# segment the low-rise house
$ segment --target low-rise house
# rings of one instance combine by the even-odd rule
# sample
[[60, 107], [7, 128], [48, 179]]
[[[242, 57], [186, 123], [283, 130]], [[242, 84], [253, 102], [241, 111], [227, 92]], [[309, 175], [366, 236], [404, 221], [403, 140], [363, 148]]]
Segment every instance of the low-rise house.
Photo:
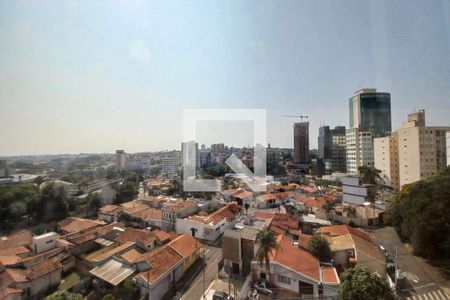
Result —
[[139, 273], [134, 277], [137, 285], [140, 289], [141, 297], [148, 297], [149, 292], [150, 294], [149, 299], [162, 299], [163, 297], [183, 275], [183, 257], [171, 247], [166, 245], [151, 252], [142, 254], [140, 257], [136, 259], [135, 264]]
[[200, 258], [201, 252], [201, 245], [203, 245], [190, 235], [184, 234], [179, 236], [170, 242], [169, 241], [168, 246], [172, 248], [183, 257], [183, 272], [185, 272]]
[[253, 193], [242, 188], [237, 188], [239, 189], [232, 189], [221, 191], [221, 193], [223, 197], [226, 202], [236, 202], [241, 206], [245, 204], [243, 203], [251, 203], [253, 200]]
[[106, 225], [107, 224], [103, 221], [99, 220], [93, 220], [73, 217], [69, 217], [57, 223], [58, 227], [58, 230], [61, 234], [62, 235], [79, 233], [83, 233], [89, 230]]
[[122, 232], [114, 239], [121, 244], [128, 242], [135, 242], [138, 247], [145, 251], [150, 251], [156, 247], [157, 238], [155, 234], [141, 230], [136, 229], [128, 227], [126, 227], [123, 232]]
[[240, 210], [239, 206], [236, 203], [232, 202], [225, 205], [225, 206], [206, 216], [196, 215], [181, 219], [177, 219], [176, 226], [176, 230], [177, 234], [190, 234], [197, 238], [204, 240], [213, 241], [217, 240], [223, 233], [224, 229], [238, 217]]
[[51, 259], [49, 259], [25, 268], [7, 268], [0, 264], [0, 295], [4, 295], [6, 299], [41, 298], [48, 289], [56, 286], [60, 283], [62, 267], [60, 263]]
[[334, 256], [334, 263], [338, 268], [343, 269], [359, 264], [367, 268], [371, 271], [376, 273], [382, 277], [386, 277], [386, 265], [384, 255], [379, 248], [367, 233], [361, 230], [345, 225], [333, 225], [319, 228], [315, 234], [319, 235], [325, 238], [329, 241], [331, 250]]
[[292, 191], [286, 191], [288, 192], [269, 193], [265, 193], [260, 195], [256, 197], [256, 204], [258, 208], [270, 208], [279, 206], [281, 204], [287, 203], [293, 201], [296, 195], [296, 193]]
[[349, 203], [343, 203], [335, 206], [333, 214], [333, 220], [341, 223], [348, 224], [352, 222], [356, 225], [361, 227], [365, 227], [383, 224], [384, 220], [384, 215], [385, 211], [384, 207], [378, 205], [373, 203], [367, 203], [364, 205], [357, 205]]
[[119, 216], [122, 211], [123, 207], [116, 205], [106, 205], [102, 207], [101, 207], [98, 212], [98, 219], [110, 223], [114, 222], [118, 222]]
[[166, 202], [161, 210], [162, 214], [161, 229], [164, 231], [176, 231], [176, 225], [177, 219], [184, 218], [195, 213], [198, 209], [196, 200], [191, 199], [187, 199], [185, 200], [181, 200], [174, 202]]
[[253, 281], [265, 280], [275, 287], [281, 292], [285, 291], [288, 294], [305, 297], [312, 297], [317, 298], [321, 295], [332, 297], [337, 295], [337, 290], [339, 283], [339, 278], [335, 268], [329, 267], [321, 267], [318, 259], [306, 250], [298, 246], [288, 236], [279, 235], [277, 238], [278, 248], [272, 252], [270, 256], [269, 271], [264, 262], [262, 264], [254, 259], [252, 262], [252, 273]]
[[134, 273], [135, 273], [136, 269], [133, 265], [126, 262], [115, 257], [112, 257], [88, 272], [95, 277], [94, 286], [102, 291], [106, 291], [108, 288], [117, 286], [123, 281]]

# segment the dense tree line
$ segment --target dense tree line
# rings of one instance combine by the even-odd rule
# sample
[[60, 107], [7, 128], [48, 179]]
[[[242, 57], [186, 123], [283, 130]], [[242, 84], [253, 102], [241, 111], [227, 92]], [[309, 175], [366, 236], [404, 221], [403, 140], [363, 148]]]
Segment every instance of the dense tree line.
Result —
[[62, 185], [52, 184], [48, 184], [41, 191], [36, 185], [14, 185], [0, 186], [0, 227], [3, 231], [7, 231], [13, 229], [16, 223], [20, 221], [24, 216], [31, 220], [45, 222], [56, 220], [60, 220], [64, 218], [69, 214], [67, 193]]
[[449, 221], [450, 211], [450, 167], [448, 169], [425, 180], [420, 181], [404, 186], [400, 192], [396, 195], [392, 205], [392, 223], [395, 227], [401, 238], [411, 243], [418, 255], [429, 258], [450, 258], [450, 225]]

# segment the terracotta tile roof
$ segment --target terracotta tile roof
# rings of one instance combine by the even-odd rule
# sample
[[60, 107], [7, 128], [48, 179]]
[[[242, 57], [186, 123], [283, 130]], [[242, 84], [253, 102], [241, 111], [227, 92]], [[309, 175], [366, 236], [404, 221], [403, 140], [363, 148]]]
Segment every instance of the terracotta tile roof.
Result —
[[150, 265], [150, 269], [147, 271], [143, 271], [136, 276], [140, 276], [149, 282], [153, 283], [161, 277], [161, 276], [174, 267], [182, 260], [182, 256], [179, 254], [172, 248], [166, 245], [151, 252], [142, 254], [141, 257], [137, 258], [135, 262], [146, 261]]
[[101, 236], [106, 235], [115, 230], [115, 228], [123, 228], [124, 226], [122, 223], [118, 222], [116, 223], [111, 223], [101, 227], [97, 227], [90, 230], [86, 232], [71, 236], [67, 237], [66, 239], [72, 243], [75, 244], [79, 245], [91, 240], [93, 240]]
[[148, 207], [148, 208], [139, 211], [131, 214], [129, 214], [135, 217], [139, 218], [143, 220], [151, 219], [152, 220], [161, 220], [162, 218], [162, 212], [160, 209], [152, 208]]
[[116, 216], [117, 215], [122, 211], [122, 207], [121, 206], [113, 205], [107, 205], [105, 206], [104, 206], [99, 209], [99, 213], [103, 214]]
[[307, 186], [301, 185], [303, 186], [300, 186], [297, 188], [307, 193], [314, 193], [318, 191], [317, 188], [311, 186]]
[[30, 267], [26, 272], [26, 277], [31, 280], [32, 280], [36, 279], [45, 275], [62, 269], [62, 265], [58, 262], [51, 259], [48, 259]]
[[155, 235], [151, 233], [136, 229], [128, 227], [116, 237], [115, 240], [116, 241], [120, 243], [131, 242], [140, 241], [146, 245], [153, 239], [156, 239]]
[[153, 231], [152, 231], [160, 242], [165, 243], [169, 241], [170, 241], [171, 237], [172, 236], [168, 233], [164, 231], [159, 230], [155, 230]]
[[22, 259], [19, 256], [13, 255], [9, 256], [0, 256], [0, 264], [4, 265], [5, 266], [14, 265], [20, 262], [21, 262]]
[[256, 218], [270, 219], [274, 218], [275, 214], [271, 212], [269, 212], [257, 210], [253, 213], [253, 217]]
[[168, 246], [172, 247], [172, 248], [185, 258], [190, 257], [193, 253], [199, 249], [200, 249], [202, 244], [190, 235], [184, 234], [179, 236], [169, 243]]
[[292, 240], [285, 236], [281, 235], [277, 237], [278, 243], [278, 248], [272, 255], [272, 261], [280, 264], [298, 272], [305, 275], [310, 278], [319, 282], [320, 278], [320, 267], [319, 260], [306, 250], [294, 245]]
[[227, 219], [229, 221], [233, 220], [236, 216], [239, 211], [240, 211], [240, 207], [234, 202], [231, 202], [219, 209], [209, 215], [205, 216], [196, 215], [192, 216], [189, 216], [187, 219], [206, 224], [215, 225], [222, 221], [223, 219]]
[[88, 230], [99, 226], [105, 225], [108, 224], [104, 222], [99, 220], [93, 220], [71, 217], [70, 217], [58, 222], [58, 224], [59, 228], [63, 231], [69, 233], [73, 233], [84, 232]]
[[108, 251], [101, 254], [97, 256], [92, 258], [92, 261], [102, 261], [115, 255], [125, 251], [125, 250], [130, 248], [134, 246], [136, 244], [133, 242], [125, 242], [125, 243]]
[[22, 289], [12, 288], [7, 288], [1, 289], [0, 287], [0, 299], [6, 299], [8, 296], [16, 294], [20, 294], [24, 291]]
[[14, 247], [4, 248], [0, 248], [0, 256], [7, 256], [16, 255], [27, 254], [31, 252], [32, 251], [28, 248], [24, 246], [16, 246]]
[[192, 199], [185, 199], [187, 200], [182, 200], [178, 201], [175, 203], [168, 203], [170, 202], [165, 203], [164, 207], [162, 208], [165, 210], [173, 213], [177, 213], [181, 211], [187, 207], [190, 206], [196, 205], [196, 202]]
[[345, 224], [341, 225], [338, 225], [326, 226], [319, 228], [318, 232], [332, 236], [332, 237], [340, 235], [351, 234], [359, 237], [373, 244], [374, 244], [374, 242], [368, 233], [365, 232], [356, 228], [354, 228]]
[[322, 270], [322, 279], [323, 283], [328, 284], [339, 284], [339, 278], [336, 272], [335, 268], [331, 267], [323, 267]]
[[259, 201], [265, 201], [279, 199], [279, 197], [277, 193], [268, 193], [264, 194], [258, 196]]
[[0, 249], [4, 249], [13, 247], [26, 246], [30, 245], [32, 241], [32, 234], [29, 230], [24, 230], [8, 236], [6, 236], [0, 237]]
[[142, 255], [142, 253], [141, 253], [135, 249], [132, 249], [124, 253], [120, 256], [122, 258], [129, 263], [131, 263], [135, 261], [136, 259]]

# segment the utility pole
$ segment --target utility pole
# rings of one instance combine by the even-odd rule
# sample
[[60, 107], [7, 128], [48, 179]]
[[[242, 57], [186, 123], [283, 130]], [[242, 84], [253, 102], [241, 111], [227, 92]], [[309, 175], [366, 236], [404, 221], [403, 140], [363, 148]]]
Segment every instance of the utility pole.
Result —
[[202, 252], [203, 254], [203, 299], [207, 300], [206, 299], [206, 274], [205, 276], [206, 270], [206, 254], [204, 248]]

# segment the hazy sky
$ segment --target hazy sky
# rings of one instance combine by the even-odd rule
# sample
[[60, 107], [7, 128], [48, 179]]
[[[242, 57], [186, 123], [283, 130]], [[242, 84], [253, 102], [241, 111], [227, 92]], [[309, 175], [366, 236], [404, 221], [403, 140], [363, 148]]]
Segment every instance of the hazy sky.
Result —
[[[183, 1], [91, 1], [0, 1], [0, 155], [57, 153], [108, 152], [124, 148], [127, 152], [148, 151], [179, 148], [182, 137], [182, 108], [266, 108], [268, 113], [268, 141], [274, 146], [293, 146], [292, 124], [296, 119], [279, 117], [284, 114], [310, 115], [310, 132], [312, 148], [316, 146], [319, 124], [348, 125], [347, 99], [360, 87], [372, 87], [391, 93], [393, 128], [398, 128], [408, 113], [420, 108], [426, 108], [428, 124], [450, 125], [450, 1], [360, 1]], [[248, 146], [248, 132], [241, 135], [217, 129], [217, 124], [202, 132], [202, 143], [220, 142]], [[246, 122], [242, 128], [251, 128]]]

